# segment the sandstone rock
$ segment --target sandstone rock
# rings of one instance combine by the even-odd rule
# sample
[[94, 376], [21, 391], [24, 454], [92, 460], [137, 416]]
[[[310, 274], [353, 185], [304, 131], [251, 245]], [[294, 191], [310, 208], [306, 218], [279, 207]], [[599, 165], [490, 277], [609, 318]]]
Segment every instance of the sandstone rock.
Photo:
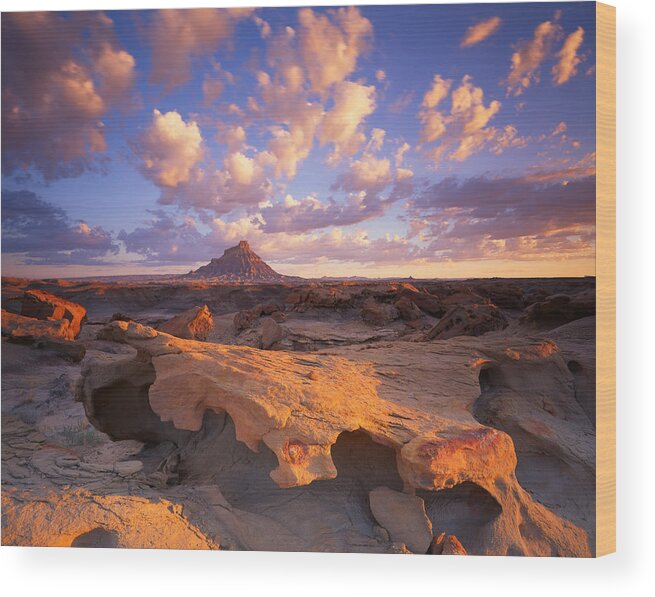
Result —
[[80, 305], [61, 298], [42, 290], [27, 290], [23, 297], [21, 307], [21, 314], [26, 317], [34, 318], [40, 320], [47, 320], [51, 321], [64, 320], [68, 321], [68, 325], [65, 332], [66, 338], [72, 340], [79, 335], [81, 326], [86, 318], [86, 309]]
[[352, 308], [354, 298], [352, 290], [348, 286], [334, 285], [322, 286], [324, 285], [309, 284], [293, 290], [287, 297], [287, 302], [293, 310], [303, 312], [312, 309], [341, 309]]
[[145, 498], [140, 496], [92, 495], [83, 490], [51, 491], [43, 496], [34, 496], [24, 492], [3, 489], [2, 496], [3, 526], [3, 545], [59, 547], [111, 547], [165, 549], [220, 549], [219, 545], [181, 515], [181, 506], [166, 500]]
[[113, 471], [122, 476], [130, 476], [135, 474], [141, 471], [143, 467], [143, 463], [139, 461], [136, 460], [132, 461], [123, 461], [114, 463]]
[[515, 309], [513, 310], [523, 309], [525, 305], [525, 296], [524, 292], [518, 285], [510, 283], [493, 281], [488, 283], [475, 285], [475, 291], [480, 295], [488, 300], [500, 308], [505, 309]]
[[508, 321], [502, 313], [495, 305], [487, 304], [471, 304], [469, 305], [458, 305], [450, 309], [426, 334], [426, 340], [444, 340], [458, 336], [466, 335], [471, 336], [479, 336], [491, 331], [503, 329], [508, 326]]
[[273, 312], [270, 316], [274, 321], [278, 323], [282, 323], [287, 320], [287, 317], [285, 313], [281, 311], [275, 311], [277, 312]]
[[434, 537], [427, 552], [432, 555], [467, 555], [467, 551], [455, 535], [447, 535], [444, 531], [439, 535]]
[[258, 317], [265, 316], [269, 316], [281, 311], [282, 311], [282, 307], [275, 303], [263, 303], [265, 304], [260, 304], [256, 306], [253, 310], [257, 315]]
[[398, 311], [400, 318], [406, 321], [415, 321], [420, 319], [425, 315], [412, 299], [407, 296], [403, 296], [398, 300], [394, 304]]
[[425, 291], [414, 290], [407, 288], [403, 288], [399, 293], [399, 299], [404, 298], [408, 298], [423, 312], [434, 317], [441, 317], [446, 311], [446, 309], [439, 298]]
[[130, 316], [124, 314], [120, 312], [116, 312], [111, 315], [110, 321], [134, 321], [134, 318]]
[[379, 302], [372, 298], [368, 298], [365, 302], [361, 311], [362, 319], [368, 324], [383, 326], [397, 319], [399, 315], [398, 309], [393, 305]]
[[279, 274], [263, 261], [250, 247], [248, 241], [242, 240], [236, 246], [226, 249], [222, 257], [213, 259], [206, 265], [186, 275], [191, 278], [216, 278], [230, 282], [278, 282], [283, 280], [287, 277]]
[[542, 302], [535, 303], [527, 307], [520, 323], [530, 324], [542, 328], [553, 328], [584, 317], [595, 315], [596, 304], [595, 299], [595, 291], [588, 290], [572, 296], [564, 294], [552, 295]]
[[423, 500], [419, 497], [395, 491], [385, 487], [379, 487], [370, 492], [370, 505], [372, 513], [379, 524], [388, 531], [391, 541], [403, 543], [414, 553], [426, 554], [432, 540], [432, 525], [426, 514]]
[[2, 309], [2, 335], [8, 336], [24, 343], [30, 343], [39, 338], [43, 338], [47, 337], [59, 339], [66, 339], [70, 335], [69, 330], [70, 323], [67, 319], [49, 320], [42, 320], [11, 313]]
[[86, 350], [83, 344], [67, 339], [70, 335], [68, 331], [70, 326], [68, 319], [52, 320], [40, 320], [11, 313], [2, 310], [2, 335], [7, 336], [10, 342], [34, 347], [34, 348], [54, 351], [65, 359], [74, 362], [79, 362], [84, 358]]
[[184, 339], [204, 341], [214, 328], [214, 322], [211, 312], [206, 305], [202, 307], [194, 307], [174, 317], [159, 327], [159, 331]]
[[272, 348], [284, 338], [284, 329], [273, 318], [269, 317], [265, 318], [262, 326], [261, 337], [262, 349], [268, 349]]
[[[278, 352], [182, 340], [133, 323], [112, 322], [102, 335], [135, 348], [134, 353], [107, 360], [86, 357], [77, 393], [92, 423], [111, 435], [143, 441], [150, 436], [162, 437], [162, 425], [185, 434], [174, 440], [181, 448], [180, 465], [187, 483], [220, 485], [230, 503], [241, 509], [275, 510], [288, 536], [284, 540], [261, 531], [256, 546], [309, 545], [324, 551], [339, 551], [356, 544], [361, 550], [390, 549], [398, 543], [382, 546], [371, 523], [353, 513], [366, 507], [366, 494], [377, 487], [418, 492], [433, 527], [457, 536], [470, 554], [590, 555], [587, 521], [571, 504], [579, 497], [579, 486], [556, 475], [548, 476], [557, 487], [560, 505], [545, 506], [537, 501], [550, 494], [531, 480], [531, 449], [556, 455], [569, 467], [581, 462], [593, 467], [594, 432], [576, 399], [570, 373], [556, 346], [548, 340], [455, 338], [439, 343], [389, 342], [379, 346], [331, 348], [331, 354]], [[560, 400], [544, 411], [544, 397], [555, 394]], [[304, 492], [293, 488], [317, 482], [316, 491]], [[124, 390], [140, 383], [144, 390], [130, 393]], [[534, 497], [519, 484], [521, 479], [531, 487]], [[335, 530], [345, 524], [351, 536]], [[331, 520], [322, 526], [329, 505]], [[426, 553], [431, 537], [419, 547]], [[207, 428], [208, 420], [226, 417]], [[518, 468], [514, 441], [520, 448]], [[116, 409], [107, 408], [120, 395]], [[252, 535], [244, 543], [255, 545]], [[129, 401], [141, 404], [136, 411]]]
[[249, 310], [239, 311], [239, 312], [235, 314], [233, 321], [234, 326], [237, 332], [242, 331], [251, 327], [254, 322], [260, 317], [256, 312]]

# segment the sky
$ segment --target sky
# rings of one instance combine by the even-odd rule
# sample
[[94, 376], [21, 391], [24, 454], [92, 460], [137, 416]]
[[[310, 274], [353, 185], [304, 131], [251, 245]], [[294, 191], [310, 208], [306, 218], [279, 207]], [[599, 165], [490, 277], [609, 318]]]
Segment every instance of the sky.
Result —
[[328, 276], [503, 277], [595, 275], [595, 2], [299, 8], [154, 10], [2, 14], [2, 274], [37, 278], [188, 272], [243, 240], [280, 273], [310, 277]]

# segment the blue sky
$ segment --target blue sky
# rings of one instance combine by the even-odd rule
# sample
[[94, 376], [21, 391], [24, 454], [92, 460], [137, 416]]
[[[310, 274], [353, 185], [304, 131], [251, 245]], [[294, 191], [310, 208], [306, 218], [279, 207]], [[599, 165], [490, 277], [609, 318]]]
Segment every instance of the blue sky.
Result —
[[58, 276], [188, 271], [244, 238], [282, 273], [304, 275], [363, 275], [466, 276], [585, 275], [594, 273], [595, 137], [595, 3], [481, 4], [249, 10], [111, 11], [104, 13], [12, 13], [3, 15], [3, 236], [3, 275]]

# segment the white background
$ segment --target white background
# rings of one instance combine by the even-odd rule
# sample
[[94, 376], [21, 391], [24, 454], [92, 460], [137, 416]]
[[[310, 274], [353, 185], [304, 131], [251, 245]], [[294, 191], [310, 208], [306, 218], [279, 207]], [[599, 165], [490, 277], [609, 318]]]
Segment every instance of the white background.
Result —
[[[89, 596], [120, 595], [223, 595], [231, 597], [261, 593], [272, 596], [302, 594], [312, 597], [326, 595], [459, 595], [600, 596], [655, 594], [655, 530], [653, 525], [655, 460], [655, 366], [653, 317], [655, 309], [653, 240], [655, 236], [654, 186], [655, 38], [655, 3], [645, 0], [612, 0], [617, 7], [618, 74], [617, 119], [618, 168], [617, 209], [618, 453], [618, 553], [598, 560], [560, 560], [552, 559], [260, 553], [49, 549], [4, 547], [0, 549], [0, 583], [5, 595]], [[66, 1], [0, 0], [2, 11], [48, 9], [104, 9], [244, 5], [274, 6], [279, 5], [335, 4], [332, 0], [314, 1], [193, 1], [138, 0]]]

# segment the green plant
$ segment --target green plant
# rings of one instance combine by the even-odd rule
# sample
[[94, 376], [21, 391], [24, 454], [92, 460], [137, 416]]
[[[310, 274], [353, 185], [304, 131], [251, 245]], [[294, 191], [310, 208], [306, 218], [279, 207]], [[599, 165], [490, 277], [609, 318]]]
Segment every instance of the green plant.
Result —
[[84, 421], [80, 421], [75, 425], [69, 425], [60, 430], [59, 434], [63, 439], [65, 444], [69, 446], [95, 446], [102, 442], [93, 429], [87, 427], [88, 424]]

